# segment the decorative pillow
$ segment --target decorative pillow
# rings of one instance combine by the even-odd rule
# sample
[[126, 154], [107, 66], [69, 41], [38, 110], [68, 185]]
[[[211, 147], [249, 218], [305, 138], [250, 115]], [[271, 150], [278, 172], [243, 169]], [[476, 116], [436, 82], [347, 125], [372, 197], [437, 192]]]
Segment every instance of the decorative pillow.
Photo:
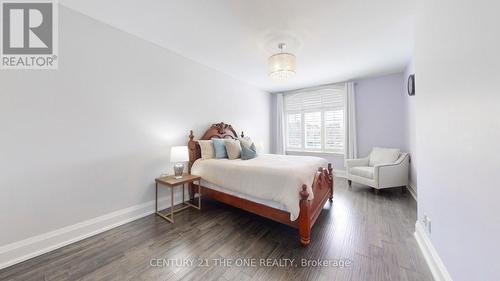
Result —
[[201, 158], [205, 160], [206, 159], [212, 159], [215, 157], [215, 153], [213, 141], [211, 140], [199, 140], [198, 142], [200, 146], [201, 150]]
[[241, 148], [240, 141], [238, 140], [226, 139], [225, 141], [225, 145], [228, 156], [229, 159], [233, 160], [241, 157]]
[[382, 148], [374, 147], [371, 153], [370, 152], [369, 166], [373, 166], [383, 164], [387, 164], [394, 163], [399, 157], [400, 153], [400, 149], [396, 149]]
[[241, 159], [243, 160], [247, 160], [255, 158], [257, 155], [256, 148], [254, 144], [253, 143], [248, 147], [247, 148], [244, 144], [242, 147], [241, 154]]
[[248, 148], [252, 145], [253, 142], [252, 142], [250, 138], [246, 137], [244, 138], [240, 138], [239, 140], [241, 144], [242, 148], [244, 146]]
[[228, 158], [228, 157], [225, 145], [224, 143], [225, 143], [224, 139], [220, 139], [214, 138], [212, 140], [214, 148], [215, 154], [215, 158], [220, 159], [224, 158]]

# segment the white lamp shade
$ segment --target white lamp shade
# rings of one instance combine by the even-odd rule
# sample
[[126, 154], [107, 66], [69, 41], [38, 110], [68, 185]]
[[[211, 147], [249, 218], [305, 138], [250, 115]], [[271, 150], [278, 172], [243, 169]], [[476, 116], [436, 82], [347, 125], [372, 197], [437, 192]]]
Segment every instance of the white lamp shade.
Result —
[[296, 66], [295, 55], [288, 53], [279, 53], [270, 57], [268, 61], [269, 69], [269, 75], [272, 79], [277, 80], [285, 80], [289, 78], [295, 74], [296, 70]]
[[171, 149], [170, 158], [170, 162], [176, 163], [180, 162], [184, 162], [189, 161], [188, 148], [187, 146], [173, 146]]

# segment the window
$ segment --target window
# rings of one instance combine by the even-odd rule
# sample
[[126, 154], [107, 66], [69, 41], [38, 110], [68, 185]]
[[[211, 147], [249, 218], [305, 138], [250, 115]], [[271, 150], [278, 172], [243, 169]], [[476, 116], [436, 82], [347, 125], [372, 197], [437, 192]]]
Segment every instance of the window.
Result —
[[287, 143], [287, 147], [295, 149], [300, 149], [302, 146], [302, 132], [301, 125], [302, 127], [301, 114], [299, 113], [289, 113], [291, 114], [287, 114], [287, 130], [288, 134]]
[[322, 141], [321, 134], [321, 112], [304, 112], [305, 138], [305, 149], [316, 150], [320, 150]]
[[292, 151], [299, 151], [322, 152], [344, 153], [344, 138], [345, 134], [344, 123], [345, 86], [330, 86], [326, 88], [295, 93], [285, 95], [284, 104], [286, 127], [286, 142], [287, 150]]

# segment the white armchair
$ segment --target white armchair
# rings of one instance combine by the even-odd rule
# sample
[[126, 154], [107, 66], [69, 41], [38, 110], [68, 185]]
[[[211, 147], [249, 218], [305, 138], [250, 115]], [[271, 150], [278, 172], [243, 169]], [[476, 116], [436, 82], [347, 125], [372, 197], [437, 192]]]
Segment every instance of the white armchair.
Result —
[[380, 189], [393, 187], [406, 186], [408, 182], [409, 162], [409, 157], [408, 153], [403, 153], [398, 149], [374, 148], [368, 157], [356, 159], [346, 159], [345, 161], [347, 178], [350, 187], [352, 181], [372, 187], [377, 191]]

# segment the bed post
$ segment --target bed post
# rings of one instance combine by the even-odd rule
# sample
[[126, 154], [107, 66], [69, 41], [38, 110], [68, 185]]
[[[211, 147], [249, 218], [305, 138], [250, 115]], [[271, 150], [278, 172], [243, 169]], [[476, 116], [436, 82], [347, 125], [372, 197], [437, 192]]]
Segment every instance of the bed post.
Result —
[[190, 175], [192, 165], [196, 159], [196, 142], [194, 141], [194, 137], [193, 130], [190, 130], [188, 145], [189, 155], [188, 172]]
[[300, 201], [300, 212], [298, 220], [300, 241], [301, 245], [305, 246], [309, 245], [310, 241], [311, 228], [310, 211], [310, 203], [308, 199], [309, 195], [307, 191], [307, 185], [303, 183], [302, 187], [302, 191], [300, 193], [301, 200]]
[[330, 184], [330, 192], [329, 201], [332, 202], [333, 200], [333, 190], [334, 186], [333, 175], [333, 171], [332, 164], [330, 163], [328, 163], [328, 168]]

